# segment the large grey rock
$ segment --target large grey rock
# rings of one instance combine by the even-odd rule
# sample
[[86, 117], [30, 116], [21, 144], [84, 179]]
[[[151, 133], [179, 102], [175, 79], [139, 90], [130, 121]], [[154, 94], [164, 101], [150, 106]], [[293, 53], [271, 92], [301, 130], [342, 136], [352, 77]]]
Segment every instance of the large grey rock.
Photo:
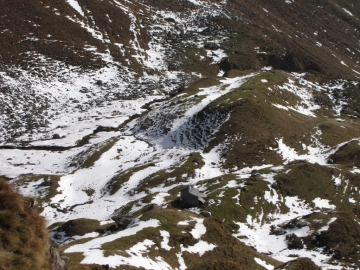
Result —
[[280, 228], [277, 228], [270, 232], [270, 235], [274, 235], [278, 236], [283, 235], [287, 233], [284, 229]]
[[125, 228], [136, 218], [132, 216], [118, 215], [117, 215], [110, 218], [117, 223], [119, 227], [124, 228]]

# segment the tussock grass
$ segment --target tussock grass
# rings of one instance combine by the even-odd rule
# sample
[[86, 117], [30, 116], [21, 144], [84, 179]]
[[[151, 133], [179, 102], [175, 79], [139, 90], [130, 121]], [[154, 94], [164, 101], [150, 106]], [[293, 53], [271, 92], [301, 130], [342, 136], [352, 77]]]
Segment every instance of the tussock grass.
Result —
[[44, 219], [38, 215], [36, 211], [29, 207], [29, 201], [24, 198], [13, 190], [6, 180], [0, 178], [0, 269], [12, 270], [44, 269], [50, 269], [48, 251], [50, 247]]

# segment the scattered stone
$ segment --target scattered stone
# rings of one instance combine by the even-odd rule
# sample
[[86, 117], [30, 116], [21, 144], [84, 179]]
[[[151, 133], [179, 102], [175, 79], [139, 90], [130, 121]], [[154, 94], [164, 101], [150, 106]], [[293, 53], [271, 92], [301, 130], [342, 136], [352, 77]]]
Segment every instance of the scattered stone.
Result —
[[254, 184], [254, 182], [250, 180], [247, 181], [243, 184], [248, 185], [249, 185], [253, 186]]

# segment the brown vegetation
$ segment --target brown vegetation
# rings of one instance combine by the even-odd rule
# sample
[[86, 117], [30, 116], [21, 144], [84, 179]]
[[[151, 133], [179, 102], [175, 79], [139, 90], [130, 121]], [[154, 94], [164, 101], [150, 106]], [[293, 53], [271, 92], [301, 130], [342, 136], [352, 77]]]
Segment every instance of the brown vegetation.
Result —
[[5, 179], [0, 178], [0, 270], [42, 269], [46, 270], [51, 269], [48, 253], [50, 246], [44, 219], [38, 215], [38, 213], [29, 206], [29, 201], [25, 199], [20, 195], [15, 192]]

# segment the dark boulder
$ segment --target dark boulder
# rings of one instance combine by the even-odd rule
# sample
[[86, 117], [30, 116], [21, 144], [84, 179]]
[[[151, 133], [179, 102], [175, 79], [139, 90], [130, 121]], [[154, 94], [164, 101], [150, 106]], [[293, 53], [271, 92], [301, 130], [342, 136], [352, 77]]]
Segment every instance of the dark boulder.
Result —
[[201, 211], [200, 214], [205, 217], [211, 217], [211, 212], [207, 211]]
[[206, 43], [204, 46], [205, 49], [214, 50], [216, 50], [220, 48], [220, 46], [218, 44], [214, 43]]
[[304, 246], [300, 238], [294, 234], [290, 234], [292, 235], [287, 235], [286, 238], [289, 250], [290, 249], [303, 249]]

